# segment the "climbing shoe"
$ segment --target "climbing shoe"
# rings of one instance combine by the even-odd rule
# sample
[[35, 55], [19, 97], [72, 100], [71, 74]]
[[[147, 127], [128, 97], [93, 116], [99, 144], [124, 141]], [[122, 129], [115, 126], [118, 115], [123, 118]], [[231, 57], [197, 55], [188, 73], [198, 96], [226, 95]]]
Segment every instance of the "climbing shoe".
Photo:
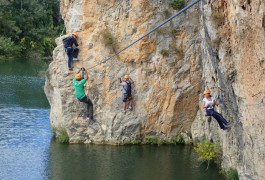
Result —
[[79, 59], [77, 58], [73, 58], [73, 61], [79, 61]]
[[73, 71], [73, 70], [72, 66], [70, 69], [69, 67], [69, 71]]
[[228, 128], [232, 127], [233, 123], [231, 122], [230, 122], [225, 126]]
[[126, 112], [123, 108], [121, 112], [125, 114]]
[[127, 108], [130, 110], [132, 110], [132, 107], [130, 106]]
[[89, 117], [91, 118], [87, 118], [89, 119], [88, 124], [88, 125], [96, 123], [95, 122], [95, 121], [93, 117]]
[[90, 117], [89, 120], [95, 122], [95, 121], [94, 117]]

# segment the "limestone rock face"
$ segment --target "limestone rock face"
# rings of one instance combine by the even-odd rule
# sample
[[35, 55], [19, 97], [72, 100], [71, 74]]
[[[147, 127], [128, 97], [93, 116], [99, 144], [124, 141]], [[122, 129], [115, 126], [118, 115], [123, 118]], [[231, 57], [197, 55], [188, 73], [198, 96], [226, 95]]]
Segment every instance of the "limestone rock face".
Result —
[[220, 130], [215, 120], [207, 121], [204, 116], [204, 112], [199, 111], [191, 129], [193, 138], [205, 136], [214, 141], [220, 141], [223, 152], [223, 167], [236, 167], [240, 175], [240, 179], [265, 179], [265, 140], [265, 117], [264, 113], [265, 109], [265, 69], [264, 60], [265, 56], [264, 31], [265, 10], [264, 1], [225, 0], [221, 1], [215, 1], [212, 3], [201, 3], [201, 10], [202, 14], [201, 21], [202, 26], [201, 33], [202, 44], [201, 45], [201, 55], [203, 58], [201, 62], [203, 86], [212, 90], [216, 98], [219, 87], [220, 91], [223, 96], [224, 103], [216, 109], [222, 113], [227, 120], [232, 121], [234, 125], [231, 130], [225, 131]]
[[[126, 51], [106, 63], [99, 63], [103, 60], [153, 28], [176, 11], [172, 9], [168, 10], [168, 5], [164, 2], [150, 3], [144, 0], [140, 1], [71, 1], [63, 0], [61, 4], [61, 11], [66, 23], [66, 29], [69, 34], [79, 29], [80, 43], [80, 62], [74, 62], [75, 70], [84, 66], [89, 72], [89, 80], [86, 85], [87, 93], [94, 105], [96, 123], [88, 125], [88, 120], [84, 118], [86, 107], [77, 100], [74, 94], [72, 83], [74, 72], [69, 72], [67, 66], [67, 56], [64, 52], [62, 41], [64, 37], [59, 37], [56, 41], [58, 46], [54, 51], [54, 58], [49, 67], [45, 89], [48, 98], [51, 105], [51, 125], [56, 128], [66, 128], [70, 136], [70, 142], [74, 143], [85, 142], [118, 144], [148, 136], [158, 136], [165, 139], [174, 137], [181, 132], [189, 132], [191, 124], [197, 114], [199, 101], [198, 94], [201, 89], [200, 44], [199, 29], [199, 6], [193, 8], [191, 12], [181, 16], [165, 26], [150, 36], [145, 38]], [[136, 82], [133, 88], [134, 110], [125, 114], [121, 113], [122, 106], [122, 87], [118, 87], [118, 78], [123, 76], [128, 73]], [[115, 46], [108, 46], [104, 38], [107, 31], [115, 42]]]
[[[264, 30], [265, 24], [264, 1], [235, 0], [203, 1], [116, 57], [105, 63], [100, 62], [153, 28], [172, 14], [177, 12], [168, 6], [168, 1], [128, 0], [124, 1], [112, 0], [108, 1], [98, 0], [61, 0], [61, 12], [65, 22], [67, 34], [79, 31], [80, 62], [73, 62], [74, 72], [69, 72], [67, 66], [67, 58], [62, 43], [63, 36], [56, 39], [57, 46], [54, 51], [54, 56], [47, 72], [45, 91], [51, 106], [50, 118], [52, 127], [66, 129], [70, 137], [70, 143], [89, 143], [122, 144], [129, 141], [150, 136], [154, 136], [164, 139], [170, 139], [181, 133], [191, 134], [193, 139], [207, 138], [220, 143], [223, 151], [223, 167], [236, 167], [240, 175], [240, 179], [265, 179], [265, 153], [264, 149], [265, 109], [265, 63]], [[233, 121], [234, 125], [231, 130], [225, 131], [220, 130], [217, 123], [214, 119], [208, 120], [200, 106], [202, 98], [201, 91], [206, 88], [211, 89], [215, 98], [220, 92], [223, 97], [224, 103], [216, 109], [229, 121]], [[84, 118], [87, 108], [75, 98], [72, 80], [77, 69], [84, 66], [89, 72], [89, 79], [86, 85], [86, 91], [94, 106], [96, 123], [88, 125], [88, 120]], [[133, 111], [128, 111], [126, 115], [121, 113], [122, 97], [122, 88], [117, 85], [118, 78], [128, 73], [136, 82], [133, 88], [134, 106]], [[106, 33], [111, 40], [106, 43]]]

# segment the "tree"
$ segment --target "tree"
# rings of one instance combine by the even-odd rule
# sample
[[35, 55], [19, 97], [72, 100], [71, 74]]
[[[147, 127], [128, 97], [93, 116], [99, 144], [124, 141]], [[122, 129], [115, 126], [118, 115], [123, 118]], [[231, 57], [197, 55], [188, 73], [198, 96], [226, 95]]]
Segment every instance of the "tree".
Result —
[[[53, 48], [55, 47], [54, 38], [57, 37], [63, 27], [63, 22], [60, 15], [59, 10], [59, 0], [19, 0], [21, 1], [13, 0], [1, 0], [0, 5], [1, 10], [0, 15], [0, 27], [1, 47], [0, 52], [6, 52], [1, 55], [0, 59], [7, 59], [3, 56], [12, 56], [19, 57], [34, 58], [38, 57], [42, 59], [47, 58], [51, 58]], [[33, 54], [38, 56], [32, 56]]]

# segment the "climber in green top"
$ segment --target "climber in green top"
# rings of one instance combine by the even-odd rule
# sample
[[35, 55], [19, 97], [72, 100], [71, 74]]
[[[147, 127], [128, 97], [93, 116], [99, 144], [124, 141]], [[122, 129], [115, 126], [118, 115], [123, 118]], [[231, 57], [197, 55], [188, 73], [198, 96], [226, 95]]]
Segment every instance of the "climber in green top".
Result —
[[[91, 121], [94, 121], [93, 112], [93, 104], [90, 99], [89, 99], [85, 93], [84, 88], [84, 86], [88, 78], [88, 74], [86, 70], [83, 68], [81, 68], [77, 73], [75, 78], [73, 79], [73, 83], [76, 96], [79, 101], [87, 104], [87, 111], [88, 113], [87, 118], [88, 116]], [[83, 71], [85, 75], [84, 79], [82, 79], [82, 73], [81, 75], [80, 71]]]

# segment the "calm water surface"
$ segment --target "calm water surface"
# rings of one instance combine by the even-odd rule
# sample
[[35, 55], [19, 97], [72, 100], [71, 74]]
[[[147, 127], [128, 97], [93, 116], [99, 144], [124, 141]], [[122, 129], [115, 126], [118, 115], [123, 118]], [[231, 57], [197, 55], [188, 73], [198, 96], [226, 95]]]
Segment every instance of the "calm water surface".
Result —
[[0, 166], [0, 180], [43, 180], [47, 179], [62, 180], [141, 180], [220, 180], [224, 178], [218, 174], [218, 169], [214, 167], [210, 167], [206, 172], [206, 166], [201, 166], [196, 160], [196, 155], [191, 147], [179, 146], [109, 146], [87, 145], [68, 145], [58, 144], [53, 140], [49, 122], [49, 106], [43, 91], [44, 79], [39, 77], [39, 71], [47, 67], [39, 63], [4, 62], [0, 64]]

